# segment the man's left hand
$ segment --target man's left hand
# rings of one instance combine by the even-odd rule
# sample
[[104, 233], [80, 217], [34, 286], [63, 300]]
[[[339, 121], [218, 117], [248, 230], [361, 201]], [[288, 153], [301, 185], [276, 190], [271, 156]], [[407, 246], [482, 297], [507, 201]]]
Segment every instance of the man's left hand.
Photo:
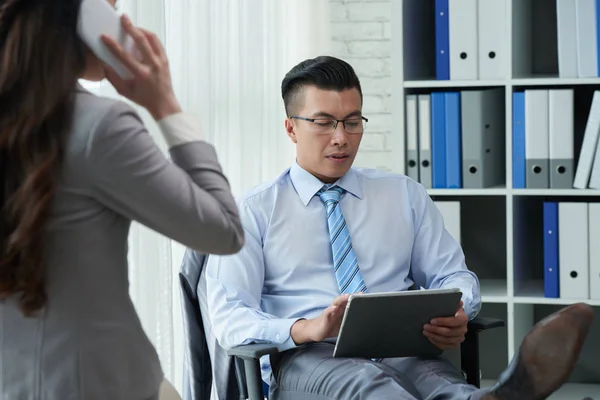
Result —
[[429, 340], [439, 348], [443, 350], [457, 347], [464, 341], [467, 330], [468, 318], [462, 307], [463, 303], [461, 300], [457, 313], [452, 317], [435, 318], [424, 326], [424, 335], [429, 338]]

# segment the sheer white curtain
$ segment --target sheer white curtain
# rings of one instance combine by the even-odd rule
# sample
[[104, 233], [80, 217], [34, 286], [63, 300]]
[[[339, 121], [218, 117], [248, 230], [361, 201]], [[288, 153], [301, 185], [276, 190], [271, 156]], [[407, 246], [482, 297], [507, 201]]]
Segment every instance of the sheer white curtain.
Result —
[[280, 82], [286, 72], [302, 59], [329, 52], [329, 30], [328, 1], [318, 0], [167, 0], [167, 44], [177, 93], [188, 110], [200, 113], [208, 137], [216, 147], [233, 189], [234, 193], [238, 194], [255, 185], [278, 174], [293, 161], [295, 152], [283, 128], [284, 111], [280, 95]]
[[[215, 145], [225, 172], [236, 195], [266, 180], [274, 178], [293, 162], [295, 151], [283, 128], [284, 111], [280, 93], [281, 80], [288, 70], [303, 59], [329, 53], [330, 38], [328, 0], [119, 0], [119, 10], [128, 14], [136, 24], [158, 33], [168, 52], [175, 91], [184, 109], [200, 118], [206, 139]], [[177, 388], [181, 390], [183, 359], [182, 326], [177, 274], [184, 250], [182, 246], [134, 222], [130, 234], [130, 292], [146, 331], [158, 351], [166, 376]], [[161, 149], [165, 149], [164, 142], [155, 124], [144, 110], [139, 111]], [[117, 96], [111, 86], [105, 82], [99, 85], [86, 85], [100, 95]]]

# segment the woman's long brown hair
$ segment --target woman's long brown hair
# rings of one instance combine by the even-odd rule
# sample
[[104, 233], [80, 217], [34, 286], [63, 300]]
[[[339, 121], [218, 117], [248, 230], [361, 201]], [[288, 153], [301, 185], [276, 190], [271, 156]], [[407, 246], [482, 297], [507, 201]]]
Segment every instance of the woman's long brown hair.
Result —
[[45, 284], [46, 268], [45, 251], [46, 225], [51, 209], [62, 167], [67, 138], [73, 114], [73, 98], [78, 76], [84, 69], [84, 55], [81, 43], [76, 34], [76, 21], [80, 0], [0, 0], [0, 301], [15, 295], [24, 314], [31, 315], [44, 308], [48, 299]]

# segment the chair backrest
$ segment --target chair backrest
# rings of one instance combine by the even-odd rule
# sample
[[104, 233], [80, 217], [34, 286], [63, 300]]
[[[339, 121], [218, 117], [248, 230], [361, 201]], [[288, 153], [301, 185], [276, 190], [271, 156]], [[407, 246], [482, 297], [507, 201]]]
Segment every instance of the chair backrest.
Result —
[[208, 315], [205, 268], [208, 256], [187, 248], [180, 269], [180, 282], [182, 289], [182, 306], [184, 326], [185, 346], [185, 362], [183, 400], [211, 400], [211, 391], [214, 386], [216, 398], [222, 400], [239, 399], [239, 392], [235, 376], [234, 361], [218, 343], [212, 332], [212, 327]]
[[203, 399], [210, 400], [212, 381], [211, 363], [201, 316], [197, 291], [200, 274], [205, 262], [205, 257], [195, 252], [187, 250], [181, 263], [179, 275], [181, 295], [184, 341], [184, 367], [183, 400]]

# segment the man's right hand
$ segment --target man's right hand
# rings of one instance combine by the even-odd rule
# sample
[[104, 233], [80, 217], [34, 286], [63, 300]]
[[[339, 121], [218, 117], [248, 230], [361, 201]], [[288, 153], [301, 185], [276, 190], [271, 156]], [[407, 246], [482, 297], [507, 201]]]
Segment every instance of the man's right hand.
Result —
[[348, 300], [349, 295], [345, 294], [335, 298], [330, 306], [326, 308], [320, 316], [316, 318], [307, 320], [300, 320], [293, 324], [291, 328], [291, 336], [297, 346], [309, 342], [317, 342], [328, 338], [337, 337], [339, 331]]

